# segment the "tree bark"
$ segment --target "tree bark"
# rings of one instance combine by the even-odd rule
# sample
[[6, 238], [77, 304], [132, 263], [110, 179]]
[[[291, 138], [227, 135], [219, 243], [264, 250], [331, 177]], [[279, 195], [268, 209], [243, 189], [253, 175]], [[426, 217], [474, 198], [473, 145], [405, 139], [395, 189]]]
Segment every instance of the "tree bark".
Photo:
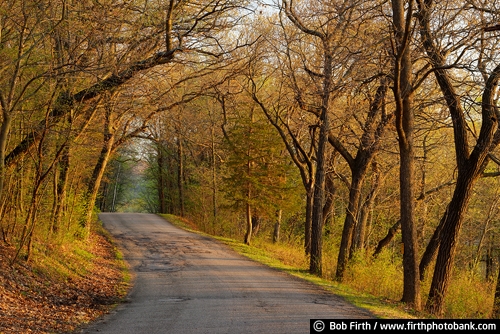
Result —
[[465, 175], [460, 175], [464, 178], [458, 178], [457, 185], [455, 189], [453, 197], [449, 205], [448, 214], [445, 216], [441, 232], [439, 235], [440, 240], [438, 254], [436, 259], [435, 268], [427, 302], [426, 309], [433, 314], [441, 316], [443, 312], [444, 301], [448, 288], [452, 272], [456, 250], [456, 245], [460, 231], [472, 192], [473, 186], [479, 175], [477, 170], [469, 169]]
[[369, 220], [374, 208], [375, 202], [380, 185], [379, 175], [376, 166], [376, 162], [373, 162], [375, 176], [374, 177], [374, 182], [371, 186], [372, 188], [364, 201], [360, 206], [360, 211], [359, 215], [358, 224], [356, 227], [353, 244], [353, 248], [351, 252], [358, 250], [365, 250], [367, 245], [367, 237], [369, 230], [371, 226]]
[[[500, 268], [497, 268], [498, 273], [497, 278], [494, 296], [493, 310], [492, 314], [492, 318], [495, 319], [500, 319]], [[497, 262], [500, 263], [500, 253], [498, 256]]]
[[12, 121], [12, 118], [9, 112], [6, 110], [7, 106], [1, 105], [3, 111], [2, 116], [2, 123], [0, 129], [0, 200], [1, 202], [4, 192], [4, 188], [6, 173], [5, 171], [6, 167], [5, 160], [6, 154], [6, 150], [8, 138], [8, 133], [9, 133]]
[[182, 140], [179, 135], [179, 138], [177, 139], [178, 153], [178, 178], [177, 182], [179, 195], [179, 213], [181, 217], [184, 217], [184, 156]]
[[[252, 222], [252, 210], [251, 206], [249, 202], [247, 202], [245, 206], [246, 208], [245, 212], [246, 216], [245, 218], [246, 224], [246, 230], [244, 238], [244, 242], [246, 245], [250, 245], [252, 236], [253, 225]], [[250, 189], [247, 194], [247, 196], [251, 196]]]
[[358, 217], [357, 218], [361, 195], [361, 186], [362, 186], [366, 169], [360, 169], [356, 168], [352, 170], [352, 175], [349, 196], [349, 203], [346, 212], [346, 217], [344, 224], [341, 242], [338, 257], [336, 275], [335, 277], [338, 282], [342, 282], [350, 254], [351, 246], [353, 238], [353, 234]]
[[409, 304], [417, 310], [421, 308], [420, 286], [417, 259], [418, 252], [416, 239], [415, 216], [414, 161], [415, 157], [414, 146], [414, 116], [412, 108], [413, 96], [413, 89], [411, 85], [412, 73], [412, 62], [409, 43], [411, 34], [410, 30], [412, 17], [413, 1], [410, 2], [405, 16], [405, 0], [392, 0], [393, 18], [396, 47], [394, 91], [396, 106], [396, 124], [400, 153], [400, 203], [402, 236], [404, 248], [403, 259], [403, 295], [401, 301]]
[[379, 242], [372, 256], [376, 257], [382, 250], [385, 247], [390, 243], [396, 234], [399, 230], [401, 225], [401, 220], [399, 219], [389, 230], [386, 236], [381, 240]]
[[164, 177], [164, 173], [163, 171], [165, 163], [164, 150], [163, 146], [161, 144], [161, 139], [157, 143], [157, 154], [156, 158], [158, 167], [157, 183], [159, 208], [159, 212], [163, 214], [167, 213], [166, 201], [165, 188], [166, 187]]
[[62, 153], [62, 155], [54, 174], [55, 175], [54, 194], [54, 204], [51, 223], [50, 229], [50, 233], [56, 232], [59, 227], [61, 220], [64, 206], [65, 206], [66, 193], [69, 174], [70, 162], [70, 144], [66, 143]]
[[276, 221], [274, 226], [273, 235], [273, 239], [272, 237], [273, 243], [278, 243], [280, 240], [280, 231], [282, 216], [282, 209], [278, 209], [276, 215]]
[[304, 249], [306, 255], [310, 255], [311, 251], [311, 247], [312, 215], [314, 199], [314, 186], [311, 188], [306, 188], [306, 203], [305, 214], [304, 231], [305, 229], [304, 236]]
[[328, 141], [328, 137], [330, 130], [330, 122], [328, 113], [329, 109], [332, 71], [332, 60], [331, 47], [329, 39], [326, 35], [323, 39], [323, 81], [321, 111], [319, 121], [320, 130], [317, 145], [317, 157], [316, 170], [312, 216], [310, 267], [310, 272], [317, 275], [321, 276], [323, 271], [322, 264], [323, 238], [323, 211], [325, 199], [326, 165], [326, 148]]

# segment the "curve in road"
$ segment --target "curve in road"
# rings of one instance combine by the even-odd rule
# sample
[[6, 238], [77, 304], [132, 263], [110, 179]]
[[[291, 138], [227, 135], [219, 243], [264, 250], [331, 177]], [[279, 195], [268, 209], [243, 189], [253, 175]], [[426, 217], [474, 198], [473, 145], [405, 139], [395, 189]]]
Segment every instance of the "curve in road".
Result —
[[345, 300], [318, 287], [287, 274], [254, 262], [239, 255], [226, 246], [213, 239], [177, 228], [156, 214], [102, 213], [100, 218], [106, 228], [116, 240], [134, 276], [134, 284], [125, 303], [120, 305], [110, 314], [84, 329], [83, 333], [133, 334], [147, 333], [309, 333], [310, 319], [363, 319], [374, 318], [373, 314], [349, 304]]

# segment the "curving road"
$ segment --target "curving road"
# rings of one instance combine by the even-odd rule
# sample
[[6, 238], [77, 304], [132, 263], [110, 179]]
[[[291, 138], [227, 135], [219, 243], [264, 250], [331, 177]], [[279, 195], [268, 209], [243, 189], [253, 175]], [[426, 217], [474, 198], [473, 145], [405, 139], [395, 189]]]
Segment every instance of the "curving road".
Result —
[[116, 213], [103, 213], [99, 215], [105, 227], [114, 236], [134, 274], [134, 284], [127, 301], [110, 314], [82, 331], [84, 333], [133, 334], [148, 333], [218, 333], [309, 333], [309, 318], [360, 319], [375, 318], [371, 313], [355, 307], [338, 297], [302, 280], [246, 259], [215, 240], [179, 229], [157, 215], [151, 214]]

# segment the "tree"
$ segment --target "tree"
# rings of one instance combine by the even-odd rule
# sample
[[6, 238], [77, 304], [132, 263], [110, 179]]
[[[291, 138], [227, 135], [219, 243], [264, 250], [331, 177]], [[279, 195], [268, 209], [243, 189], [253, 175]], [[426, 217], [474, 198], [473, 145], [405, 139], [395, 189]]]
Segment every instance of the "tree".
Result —
[[393, 0], [392, 4], [395, 44], [394, 55], [395, 59], [394, 74], [394, 93], [396, 108], [395, 112], [400, 154], [400, 185], [401, 225], [404, 249], [403, 257], [404, 283], [402, 301], [411, 305], [417, 310], [421, 308], [420, 284], [417, 258], [418, 254], [416, 232], [414, 201], [415, 197], [414, 182], [414, 162], [415, 158], [414, 147], [414, 114], [412, 108], [414, 89], [412, 85], [412, 62], [410, 44], [412, 32], [411, 27], [413, 12], [413, 1], [410, 0], [407, 6], [407, 11], [405, 15], [405, 1], [399, 0]]
[[455, 50], [466, 49], [462, 44], [452, 46], [449, 53], [443, 52], [436, 40], [436, 35], [432, 33], [431, 22], [433, 11], [435, 7], [434, 1], [430, 0], [424, 1], [417, 1], [419, 8], [418, 17], [422, 41], [429, 60], [453, 121], [454, 138], [457, 170], [457, 181], [452, 197], [435, 233], [437, 242], [431, 245], [438, 250], [435, 268], [426, 308], [431, 314], [442, 315], [444, 302], [449, 283], [456, 253], [456, 244], [464, 219], [474, 185], [486, 166], [489, 159], [488, 154], [498, 145], [500, 138], [498, 131], [498, 114], [495, 96], [500, 75], [500, 66], [496, 66], [489, 74], [484, 73], [484, 64], [479, 63], [479, 69], [483, 68], [483, 75], [485, 79], [481, 102], [481, 127], [474, 146], [470, 149], [468, 138], [468, 127], [460, 96], [452, 82], [452, 77], [447, 67], [445, 54], [455, 55]]
[[[381, 146], [381, 142], [386, 128], [394, 114], [387, 114], [385, 111], [385, 102], [388, 86], [388, 82], [386, 78], [382, 78], [380, 85], [370, 106], [370, 109], [363, 127], [363, 133], [360, 139], [360, 144], [355, 156], [352, 155], [339, 138], [332, 133], [329, 136], [329, 141], [332, 145], [344, 158], [347, 162], [351, 171], [351, 181], [349, 185], [349, 199], [338, 258], [337, 264], [336, 277], [337, 281], [342, 281], [349, 259], [356, 247], [353, 247], [355, 236], [354, 232], [356, 227], [362, 231], [365, 227], [363, 223], [361, 206], [362, 188], [368, 169]], [[369, 200], [373, 200], [373, 193], [369, 196]]]
[[[283, 9], [286, 15], [296, 28], [306, 35], [319, 41], [317, 47], [320, 58], [319, 64], [310, 64], [320, 69], [321, 73], [311, 70], [305, 65], [311, 76], [319, 78], [322, 86], [318, 87], [316, 104], [303, 100], [303, 94], [297, 86], [296, 97], [301, 108], [312, 104], [312, 108], [306, 108], [318, 116], [318, 136], [315, 144], [316, 156], [316, 165], [314, 181], [314, 189], [311, 224], [311, 236], [310, 273], [322, 275], [323, 227], [324, 221], [323, 211], [325, 200], [326, 162], [326, 153], [328, 138], [331, 128], [329, 112], [334, 89], [339, 90], [340, 82], [334, 82], [334, 72], [333, 62], [342, 57], [342, 53], [335, 43], [340, 36], [336, 34], [337, 30], [345, 31], [352, 11], [351, 7], [340, 4], [338, 12], [325, 13], [326, 17], [317, 27], [311, 27], [311, 23], [304, 22], [296, 12], [292, 1], [283, 1]], [[340, 69], [349, 73], [349, 67]], [[338, 81], [342, 80], [342, 75], [338, 74]], [[338, 15], [337, 19], [333, 19], [334, 15]]]
[[[278, 139], [274, 132], [270, 132], [266, 122], [256, 111], [256, 107], [251, 100], [246, 103], [240, 104], [238, 108], [241, 112], [234, 111], [235, 123], [230, 120], [231, 128], [225, 125], [224, 132], [229, 154], [226, 164], [227, 168], [227, 174], [224, 178], [226, 193], [231, 196], [231, 200], [238, 208], [243, 207], [245, 212], [246, 228], [244, 239], [245, 244], [250, 244], [253, 232], [256, 228], [256, 223], [263, 217], [271, 218], [280, 209], [286, 182], [287, 166], [282, 157], [282, 148]], [[226, 113], [225, 119], [229, 118]]]
[[43, 24], [37, 16], [41, 14], [35, 3], [28, 1], [13, 1], [2, 5], [2, 12], [0, 16], [0, 65], [2, 69], [2, 78], [0, 82], [0, 107], [1, 115], [0, 138], [0, 202], [5, 203], [4, 190], [8, 164], [6, 164], [8, 145], [11, 133], [12, 124], [23, 108], [33, 101], [32, 96], [42, 97], [45, 85], [50, 86], [46, 79], [47, 72], [43, 69], [43, 64], [50, 64], [50, 50], [44, 49], [36, 49], [37, 43], [49, 39], [48, 32], [43, 30]]

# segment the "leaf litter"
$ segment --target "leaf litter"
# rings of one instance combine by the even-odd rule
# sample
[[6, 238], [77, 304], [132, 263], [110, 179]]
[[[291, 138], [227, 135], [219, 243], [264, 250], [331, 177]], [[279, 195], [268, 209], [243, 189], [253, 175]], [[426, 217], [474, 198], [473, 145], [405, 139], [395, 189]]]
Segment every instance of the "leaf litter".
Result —
[[128, 286], [124, 278], [123, 264], [117, 259], [114, 245], [105, 236], [98, 234], [92, 234], [91, 264], [83, 274], [71, 275], [64, 278], [62, 276], [43, 274], [36, 265], [28, 261], [19, 260], [11, 266], [9, 261], [14, 255], [16, 248], [0, 243], [0, 334], [21, 333], [70, 333], [107, 313], [125, 296]]

